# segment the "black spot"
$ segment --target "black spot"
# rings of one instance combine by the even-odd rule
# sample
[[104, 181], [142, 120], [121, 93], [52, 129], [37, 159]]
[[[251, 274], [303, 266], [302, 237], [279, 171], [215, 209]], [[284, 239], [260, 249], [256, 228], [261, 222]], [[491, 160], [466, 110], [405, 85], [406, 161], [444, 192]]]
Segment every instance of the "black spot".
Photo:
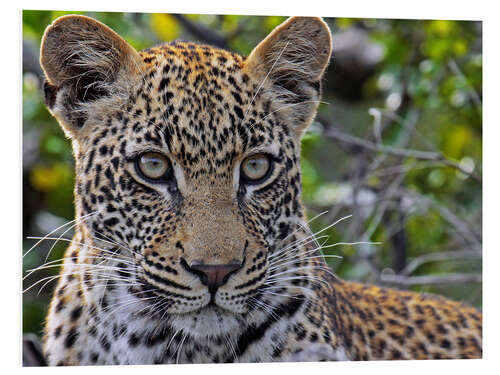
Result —
[[139, 337], [134, 333], [132, 333], [129, 337], [128, 342], [129, 346], [134, 347], [138, 345], [139, 341]]
[[116, 225], [119, 221], [117, 218], [113, 217], [111, 218], [106, 220], [102, 223], [106, 226], [112, 226]]
[[447, 334], [448, 332], [448, 331], [442, 324], [438, 324], [436, 328], [437, 328], [437, 332], [441, 334]]
[[111, 159], [111, 162], [113, 166], [116, 169], [114, 170], [118, 170], [119, 160], [119, 158], [117, 157], [113, 157], [115, 158]]
[[300, 323], [294, 327], [294, 330], [296, 334], [296, 340], [299, 341], [303, 340], [305, 338], [306, 334], [306, 332], [302, 324]]
[[277, 345], [274, 349], [272, 355], [273, 358], [278, 358], [281, 354], [283, 349], [283, 345]]
[[424, 325], [426, 322], [426, 320], [424, 319], [419, 319], [415, 321], [415, 322], [419, 328], [421, 328], [423, 324]]
[[102, 335], [99, 341], [100, 343], [102, 348], [107, 352], [109, 352], [111, 345], [106, 336], [104, 335]]
[[405, 336], [406, 338], [410, 338], [414, 336], [414, 328], [410, 326], [407, 326], [405, 332]]
[[64, 342], [65, 347], [67, 348], [71, 348], [74, 344], [78, 338], [79, 334], [76, 330], [76, 329], [74, 326], [68, 333]]
[[63, 300], [61, 300], [63, 299], [59, 300], [55, 308], [55, 312], [57, 313], [61, 311], [61, 310], [65, 308], [65, 305]]
[[54, 337], [57, 338], [60, 336], [62, 329], [62, 325], [58, 326], [54, 331]]
[[244, 118], [244, 115], [242, 109], [238, 106], [235, 105], [234, 108], [234, 110], [239, 118], [242, 119]]
[[159, 87], [159, 91], [163, 91], [169, 84], [170, 81], [169, 78], [165, 77], [160, 81]]
[[76, 322], [74, 321], [78, 320], [82, 313], [82, 306], [80, 306], [72, 310], [70, 319], [71, 319], [72, 322]]
[[46, 106], [50, 109], [52, 109], [55, 104], [57, 92], [58, 91], [57, 87], [56, 87], [52, 85], [46, 80], [45, 79], [43, 88], [44, 92], [44, 97]]
[[400, 359], [402, 358], [402, 354], [399, 350], [393, 349], [391, 352], [393, 359]]
[[92, 352], [90, 356], [90, 359], [92, 363], [97, 363], [97, 362], [99, 358], [99, 354], [94, 352]]
[[445, 349], [449, 349], [451, 346], [451, 344], [449, 340], [447, 339], [443, 339], [441, 342], [441, 347]]

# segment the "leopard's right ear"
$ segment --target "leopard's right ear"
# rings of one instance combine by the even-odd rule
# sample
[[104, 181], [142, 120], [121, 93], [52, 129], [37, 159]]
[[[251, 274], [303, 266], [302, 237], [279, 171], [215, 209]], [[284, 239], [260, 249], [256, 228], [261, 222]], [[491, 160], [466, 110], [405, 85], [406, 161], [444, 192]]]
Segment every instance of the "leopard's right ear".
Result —
[[58, 18], [46, 29], [41, 43], [40, 62], [46, 77], [44, 88], [46, 105], [59, 122], [70, 137], [77, 137], [92, 116], [97, 116], [104, 106], [117, 105], [116, 100], [124, 100], [134, 85], [134, 80], [142, 78], [141, 70], [142, 60], [134, 48], [112, 30], [103, 24], [91, 18], [83, 16], [70, 15]]
[[247, 58], [245, 69], [251, 74], [256, 76], [263, 83], [268, 81], [272, 84], [268, 90], [274, 96], [273, 101], [278, 107], [274, 109], [284, 118], [297, 138], [301, 137], [315, 116], [321, 94], [321, 80], [329, 62], [332, 51], [332, 43], [331, 32], [326, 22], [319, 17], [291, 17], [273, 30], [263, 41], [258, 44]]

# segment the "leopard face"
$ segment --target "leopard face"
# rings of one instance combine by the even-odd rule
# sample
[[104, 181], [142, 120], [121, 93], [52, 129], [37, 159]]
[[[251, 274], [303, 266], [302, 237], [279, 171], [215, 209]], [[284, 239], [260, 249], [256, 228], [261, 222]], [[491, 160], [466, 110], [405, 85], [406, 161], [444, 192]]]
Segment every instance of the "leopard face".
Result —
[[[79, 230], [85, 243], [74, 256], [75, 261], [87, 265], [81, 272], [86, 299], [97, 306], [116, 303], [125, 298], [130, 302], [124, 309], [161, 318], [168, 316], [174, 326], [187, 327], [194, 333], [229, 332], [250, 319], [256, 307], [268, 304], [264, 291], [273, 290], [276, 272], [287, 272], [272, 263], [273, 257], [303, 233], [304, 217], [301, 201], [300, 137], [314, 117], [320, 95], [320, 81], [331, 54], [330, 32], [324, 22], [316, 18], [294, 17], [277, 27], [247, 58], [208, 46], [176, 42], [137, 52], [110, 29], [94, 20], [79, 16], [67, 16], [56, 20], [46, 32], [42, 45], [41, 62], [47, 77], [45, 88], [47, 106], [72, 140], [76, 166], [75, 199]], [[114, 278], [105, 278], [99, 268], [103, 263], [117, 274]], [[276, 305], [281, 297], [273, 296]]]

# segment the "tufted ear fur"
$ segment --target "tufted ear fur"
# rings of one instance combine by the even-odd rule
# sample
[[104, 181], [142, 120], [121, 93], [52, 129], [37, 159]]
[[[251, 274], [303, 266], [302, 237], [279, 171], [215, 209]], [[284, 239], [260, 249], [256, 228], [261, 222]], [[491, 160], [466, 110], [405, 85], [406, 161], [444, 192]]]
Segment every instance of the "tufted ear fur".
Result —
[[132, 86], [134, 78], [139, 77], [141, 60], [138, 53], [123, 39], [111, 29], [96, 20], [83, 16], [68, 15], [58, 18], [46, 29], [41, 43], [40, 62], [46, 77], [44, 88], [46, 105], [63, 127], [69, 136], [77, 137], [85, 126], [86, 121], [93, 116], [99, 116], [99, 104], [116, 105], [116, 101], [124, 98]]
[[261, 80], [270, 80], [273, 97], [280, 115], [293, 122], [292, 127], [299, 137], [310, 123], [315, 115], [320, 100], [320, 81], [331, 57], [332, 41], [329, 27], [321, 18], [303, 17], [291, 17], [272, 31], [251, 53], [247, 60], [247, 69], [255, 74], [260, 75]]

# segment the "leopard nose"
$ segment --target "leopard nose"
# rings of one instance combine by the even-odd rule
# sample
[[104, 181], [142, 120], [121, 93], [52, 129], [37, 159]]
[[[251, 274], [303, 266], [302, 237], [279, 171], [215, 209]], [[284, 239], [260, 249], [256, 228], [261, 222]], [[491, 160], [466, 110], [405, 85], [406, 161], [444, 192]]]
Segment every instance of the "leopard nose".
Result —
[[241, 268], [242, 264], [233, 263], [228, 264], [217, 265], [205, 264], [193, 264], [190, 266], [188, 266], [189, 270], [199, 276], [203, 284], [207, 286], [212, 293], [216, 291], [216, 289], [225, 284], [231, 275]]

